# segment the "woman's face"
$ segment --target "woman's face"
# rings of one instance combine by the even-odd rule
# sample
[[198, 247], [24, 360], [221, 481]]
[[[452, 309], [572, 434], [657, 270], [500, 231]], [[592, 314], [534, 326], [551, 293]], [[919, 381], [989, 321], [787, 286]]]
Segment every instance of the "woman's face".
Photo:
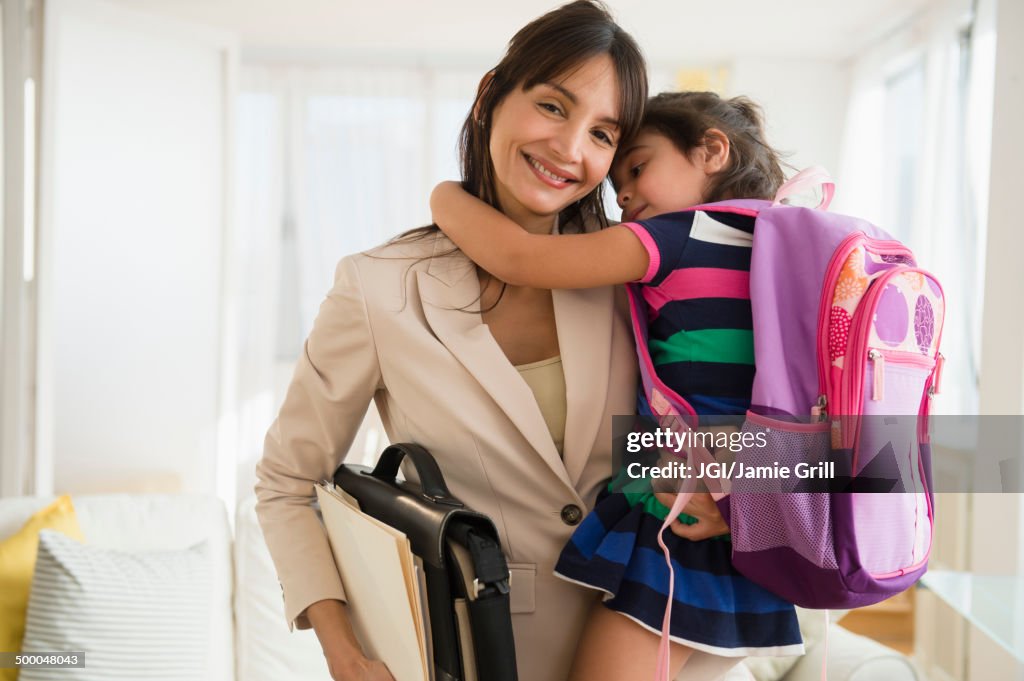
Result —
[[495, 172], [498, 199], [504, 212], [528, 230], [545, 233], [550, 230], [553, 218], [563, 209], [590, 193], [607, 176], [618, 141], [619, 90], [613, 62], [608, 55], [600, 55], [583, 62], [578, 68], [549, 82], [539, 84], [528, 90], [514, 88], [494, 110], [489, 148]]

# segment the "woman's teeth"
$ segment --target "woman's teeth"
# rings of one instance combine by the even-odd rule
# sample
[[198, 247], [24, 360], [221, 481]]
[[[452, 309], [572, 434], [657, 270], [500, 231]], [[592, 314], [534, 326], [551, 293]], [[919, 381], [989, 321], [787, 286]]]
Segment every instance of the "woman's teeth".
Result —
[[546, 176], [556, 181], [563, 182], [569, 182], [570, 180], [566, 178], [558, 176], [552, 173], [545, 167], [531, 157], [527, 157], [533, 167]]

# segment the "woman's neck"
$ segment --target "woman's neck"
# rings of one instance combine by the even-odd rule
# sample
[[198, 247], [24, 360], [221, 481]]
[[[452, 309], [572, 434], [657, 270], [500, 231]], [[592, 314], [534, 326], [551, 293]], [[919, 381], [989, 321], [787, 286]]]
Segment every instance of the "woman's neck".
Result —
[[557, 216], [538, 216], [530, 214], [524, 214], [513, 211], [507, 211], [506, 215], [519, 225], [526, 231], [532, 234], [539, 234], [544, 235], [551, 234], [554, 228], [557, 224]]
[[504, 192], [499, 188], [498, 193], [502, 212], [508, 217], [518, 224], [526, 231], [533, 234], [550, 234], [557, 224], [558, 215], [540, 215], [530, 210]]

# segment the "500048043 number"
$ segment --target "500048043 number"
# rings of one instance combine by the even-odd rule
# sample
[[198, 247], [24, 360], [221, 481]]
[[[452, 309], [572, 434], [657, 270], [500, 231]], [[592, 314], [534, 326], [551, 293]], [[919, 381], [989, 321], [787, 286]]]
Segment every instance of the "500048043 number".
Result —
[[64, 652], [35, 651], [31, 652], [0, 652], [0, 668], [79, 668], [84, 667], [84, 652], [80, 651]]

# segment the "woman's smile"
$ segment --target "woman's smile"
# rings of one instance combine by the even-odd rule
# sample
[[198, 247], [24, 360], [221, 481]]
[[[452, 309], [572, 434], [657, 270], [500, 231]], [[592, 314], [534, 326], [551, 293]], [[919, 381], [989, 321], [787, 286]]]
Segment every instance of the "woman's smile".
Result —
[[523, 156], [531, 167], [542, 181], [551, 186], [559, 189], [567, 187], [579, 181], [574, 175], [554, 165], [533, 157], [528, 154], [524, 153]]

